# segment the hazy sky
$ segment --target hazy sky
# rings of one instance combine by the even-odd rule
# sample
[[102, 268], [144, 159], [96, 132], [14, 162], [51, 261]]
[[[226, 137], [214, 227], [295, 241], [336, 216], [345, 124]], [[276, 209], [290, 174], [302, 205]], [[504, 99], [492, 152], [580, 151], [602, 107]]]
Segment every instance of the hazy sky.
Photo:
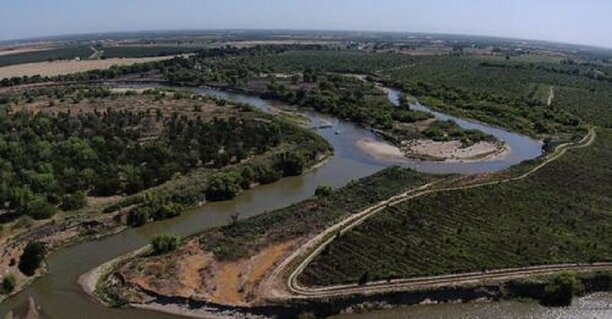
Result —
[[0, 0], [0, 40], [49, 35], [114, 31], [132, 31], [174, 29], [227, 29], [236, 28], [259, 29], [308, 29], [393, 31], [472, 34], [538, 39], [612, 47], [612, 0], [375, 0]]

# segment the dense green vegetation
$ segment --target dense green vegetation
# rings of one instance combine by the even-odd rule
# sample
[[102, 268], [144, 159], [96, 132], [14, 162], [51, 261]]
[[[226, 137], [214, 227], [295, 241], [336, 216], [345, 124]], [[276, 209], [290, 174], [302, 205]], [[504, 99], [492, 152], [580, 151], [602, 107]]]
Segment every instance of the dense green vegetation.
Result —
[[426, 183], [437, 177], [423, 174], [407, 169], [392, 167], [365, 178], [350, 183], [342, 188], [331, 191], [323, 197], [320, 190], [318, 196], [278, 210], [237, 222], [208, 232], [200, 238], [200, 242], [220, 259], [235, 259], [249, 255], [272, 243], [285, 241], [322, 230], [342, 217], [357, 212], [366, 207], [398, 193]]
[[595, 90], [582, 88], [564, 87], [555, 87], [555, 97], [553, 101], [552, 106], [577, 115], [583, 121], [607, 128], [612, 128], [612, 84], [610, 84], [611, 89], [605, 90]]
[[487, 135], [477, 130], [466, 130], [462, 129], [452, 121], [436, 121], [423, 131], [424, 136], [430, 138], [435, 141], [446, 141], [457, 140], [462, 142], [466, 146], [485, 140], [495, 140], [492, 136]]
[[[266, 95], [300, 105], [308, 105], [309, 94], [322, 110], [358, 122], [371, 117], [378, 127], [389, 127], [388, 116], [383, 113], [366, 113], [358, 105], [348, 108], [342, 103], [336, 111], [333, 106], [339, 103], [334, 97], [340, 95], [316, 76], [328, 72], [346, 72], [372, 75], [415, 96], [425, 104], [462, 116], [469, 117], [532, 135], [562, 135], [566, 138], [573, 138], [575, 132], [582, 131], [580, 119], [586, 120], [577, 108], [546, 106], [550, 86], [595, 92], [596, 101], [591, 98], [577, 105], [589, 103], [585, 108], [591, 110], [609, 106], [610, 84], [606, 77], [592, 75], [603, 66], [591, 64], [569, 64], [565, 62], [529, 62], [469, 56], [408, 56], [391, 53], [368, 53], [352, 51], [316, 51], [292, 50], [284, 52], [261, 52], [257, 54], [217, 57], [205, 61], [196, 57], [185, 63], [196, 67], [188, 71], [179, 67], [166, 73], [170, 80], [182, 83], [215, 83], [242, 88], [250, 86], [248, 80], [260, 74], [285, 73], [302, 74], [304, 82], [319, 83], [319, 91], [306, 89], [306, 99], [289, 85], [276, 83], [269, 86]], [[394, 120], [406, 119], [397, 111], [393, 116]], [[581, 101], [581, 96], [570, 96], [567, 100]], [[331, 83], [338, 87], [337, 79]], [[325, 93], [322, 98], [319, 92]]]
[[[374, 84], [359, 78], [330, 72], [343, 71], [336, 68], [330, 63], [325, 70], [312, 69], [308, 63], [299, 64], [311, 59], [298, 60], [291, 63], [280, 62], [277, 66], [274, 61], [285, 56], [296, 58], [300, 57], [299, 53], [304, 53], [308, 58], [312, 54], [320, 55], [325, 59], [331, 56], [329, 51], [308, 51], [270, 52], [258, 50], [257, 54], [247, 55], [236, 53], [229, 56], [207, 59], [197, 56], [184, 61], [185, 64], [177, 68], [170, 68], [166, 75], [171, 82], [180, 85], [195, 85], [204, 84], [227, 87], [252, 93], [260, 94], [263, 98], [279, 100], [302, 107], [333, 115], [367, 127], [376, 129], [392, 142], [398, 143], [403, 139], [432, 138], [438, 141], [459, 140], [468, 145], [491, 137], [472, 131], [464, 131], [452, 122], [445, 123], [437, 122], [424, 133], [414, 127], [406, 125], [431, 118], [430, 114], [410, 109], [408, 104], [404, 103], [396, 107], [389, 102], [384, 92]], [[336, 59], [346, 56], [367, 59], [356, 65], [366, 65], [374, 58], [361, 54], [336, 54]], [[380, 54], [380, 59], [391, 58], [386, 55]]]
[[34, 276], [35, 272], [42, 264], [44, 260], [47, 250], [44, 244], [40, 242], [34, 241], [29, 241], [20, 257], [18, 267], [21, 272], [27, 276]]
[[0, 294], [7, 294], [11, 293], [15, 289], [16, 283], [16, 279], [13, 274], [8, 274], [3, 277], [2, 282], [0, 288]]
[[580, 293], [582, 289], [580, 282], [575, 273], [563, 272], [551, 278], [545, 289], [546, 295], [544, 301], [545, 304], [555, 306], [567, 306], [571, 305], [572, 300], [575, 295]]
[[178, 247], [180, 243], [180, 239], [178, 236], [169, 234], [163, 234], [157, 236], [152, 239], [151, 244], [154, 253], [159, 255], [174, 250]]
[[463, 190], [442, 192], [424, 196], [390, 207], [333, 241], [307, 268], [299, 279], [307, 285], [324, 285], [358, 281], [366, 272], [371, 280], [403, 278], [544, 264], [602, 261], [612, 261], [612, 214], [612, 182], [612, 131], [600, 129], [593, 145], [571, 151], [523, 180]]
[[[52, 97], [49, 104], [70, 99], [76, 104], [83, 99], [105, 99], [119, 105], [127, 96], [113, 95], [103, 90], [65, 90], [58, 89], [28, 92], [23, 95], [6, 99], [9, 104], [0, 115], [0, 204], [16, 216], [26, 214], [36, 219], [49, 218], [59, 207], [65, 210], [78, 209], [86, 203], [84, 195], [105, 196], [120, 194], [134, 194], [169, 181], [177, 174], [187, 174], [195, 170], [206, 170], [209, 175], [216, 170], [237, 165], [244, 171], [218, 173], [210, 184], [217, 188], [217, 193], [211, 190], [199, 190], [210, 200], [231, 199], [241, 188], [247, 188], [254, 183], [274, 181], [283, 176], [300, 174], [305, 165], [313, 163], [319, 154], [328, 151], [328, 145], [316, 135], [243, 105], [227, 104], [223, 101], [214, 101], [219, 109], [215, 116], [200, 117], [176, 112], [169, 114], [153, 113], [151, 109], [134, 110], [109, 108], [103, 112], [89, 106], [89, 111], [73, 114], [69, 111], [28, 113], [23, 111], [9, 112], [10, 107], [18, 107], [24, 102], [37, 104], [37, 98]], [[129, 224], [139, 225], [150, 219], [161, 219], [176, 216], [182, 208], [178, 204], [194, 204], [192, 200], [178, 201], [152, 196], [141, 196], [142, 205], [130, 213]], [[263, 162], [268, 165], [252, 166], [250, 172], [246, 167], [248, 160], [266, 154], [273, 149], [283, 151]], [[191, 97], [175, 93], [169, 101]], [[197, 106], [211, 102], [195, 100], [186, 102]], [[155, 101], [164, 97], [153, 94]], [[231, 175], [238, 177], [231, 180], [224, 178]], [[233, 190], [223, 193], [224, 188]]]
[[157, 56], [175, 55], [179, 54], [192, 53], [202, 48], [191, 46], [173, 46], [167, 45], [169, 46], [103, 46], [96, 49], [104, 52], [101, 58], [118, 58], [116, 57], [135, 58]]

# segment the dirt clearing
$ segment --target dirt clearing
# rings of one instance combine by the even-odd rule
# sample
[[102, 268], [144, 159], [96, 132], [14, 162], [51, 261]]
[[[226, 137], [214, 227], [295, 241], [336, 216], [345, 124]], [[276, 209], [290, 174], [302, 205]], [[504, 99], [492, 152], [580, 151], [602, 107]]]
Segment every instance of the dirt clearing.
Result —
[[39, 62], [22, 64], [0, 67], [0, 79], [22, 76], [32, 76], [36, 75], [47, 76], [52, 76], [76, 73], [98, 69], [108, 69], [114, 66], [123, 66], [138, 63], [143, 63], [170, 59], [175, 56], [164, 56], [160, 57], [132, 58], [116, 58], [100, 60], [67, 60], [48, 62]]

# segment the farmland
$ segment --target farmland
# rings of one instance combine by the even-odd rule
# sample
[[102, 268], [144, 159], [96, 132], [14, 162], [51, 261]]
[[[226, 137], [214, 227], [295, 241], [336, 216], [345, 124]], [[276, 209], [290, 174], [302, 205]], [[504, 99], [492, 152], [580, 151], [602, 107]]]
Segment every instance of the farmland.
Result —
[[[58, 60], [73, 60], [77, 58], [81, 60], [89, 59], [94, 52], [91, 45], [66, 45], [68, 46], [48, 47], [39, 49], [23, 50], [0, 51], [5, 54], [0, 54], [0, 67], [19, 64], [39, 62], [48, 62]], [[122, 45], [100, 46], [94, 46], [94, 48], [101, 53], [97, 58], [111, 59], [112, 58], [137, 58], [176, 55], [187, 53], [191, 53], [203, 48], [199, 46], [186, 46], [170, 45], [158, 46], [136, 45]]]
[[421, 197], [386, 209], [335, 240], [306, 268], [298, 280], [308, 285], [325, 285], [356, 282], [365, 277], [369, 280], [416, 277], [553, 263], [611, 261], [612, 232], [611, 197], [612, 164], [608, 159], [612, 156], [612, 131], [601, 129], [592, 147], [574, 150], [524, 180], [466, 190], [447, 191]]
[[93, 53], [89, 46], [83, 45], [78, 46], [70, 46], [46, 49], [46, 50], [23, 52], [16, 51], [16, 53], [4, 55], [0, 55], [0, 67], [18, 64], [38, 62], [58, 60], [71, 60], [76, 58], [85, 59]]
[[171, 59], [172, 56], [168, 57], [127, 58], [115, 58], [99, 60], [61, 60], [49, 62], [38, 62], [0, 67], [0, 79], [26, 76], [30, 77], [39, 75], [44, 77], [47, 76], [51, 77], [60, 75], [64, 75], [89, 71], [94, 70], [101, 70], [108, 69], [114, 66], [127, 66], [139, 63], [143, 63]]

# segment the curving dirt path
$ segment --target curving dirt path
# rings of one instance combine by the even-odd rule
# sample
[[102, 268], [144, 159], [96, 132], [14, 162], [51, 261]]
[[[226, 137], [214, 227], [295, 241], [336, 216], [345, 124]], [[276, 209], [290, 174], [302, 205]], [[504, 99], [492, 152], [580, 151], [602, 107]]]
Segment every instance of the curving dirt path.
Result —
[[316, 298], [359, 293], [363, 294], [428, 287], [436, 287], [471, 283], [486, 280], [503, 280], [539, 274], [547, 274], [565, 270], [585, 271], [600, 270], [612, 270], [612, 263], [550, 265], [497, 270], [493, 271], [458, 274], [430, 277], [373, 282], [361, 286], [354, 284], [323, 287], [304, 287], [297, 281], [297, 277], [324, 248], [335, 239], [336, 235], [345, 233], [361, 223], [368, 218], [386, 208], [408, 200], [432, 193], [447, 191], [463, 190], [524, 179], [548, 164], [564, 155], [568, 150], [587, 147], [591, 145], [595, 139], [597, 133], [593, 128], [589, 128], [588, 134], [576, 143], [565, 143], [556, 147], [554, 153], [545, 158], [541, 163], [520, 175], [503, 179], [452, 187], [433, 188], [442, 181], [455, 182], [467, 178], [462, 177], [438, 180], [380, 202], [333, 225], [308, 241], [279, 264], [262, 285], [261, 291], [268, 300], [281, 300], [297, 298]]

